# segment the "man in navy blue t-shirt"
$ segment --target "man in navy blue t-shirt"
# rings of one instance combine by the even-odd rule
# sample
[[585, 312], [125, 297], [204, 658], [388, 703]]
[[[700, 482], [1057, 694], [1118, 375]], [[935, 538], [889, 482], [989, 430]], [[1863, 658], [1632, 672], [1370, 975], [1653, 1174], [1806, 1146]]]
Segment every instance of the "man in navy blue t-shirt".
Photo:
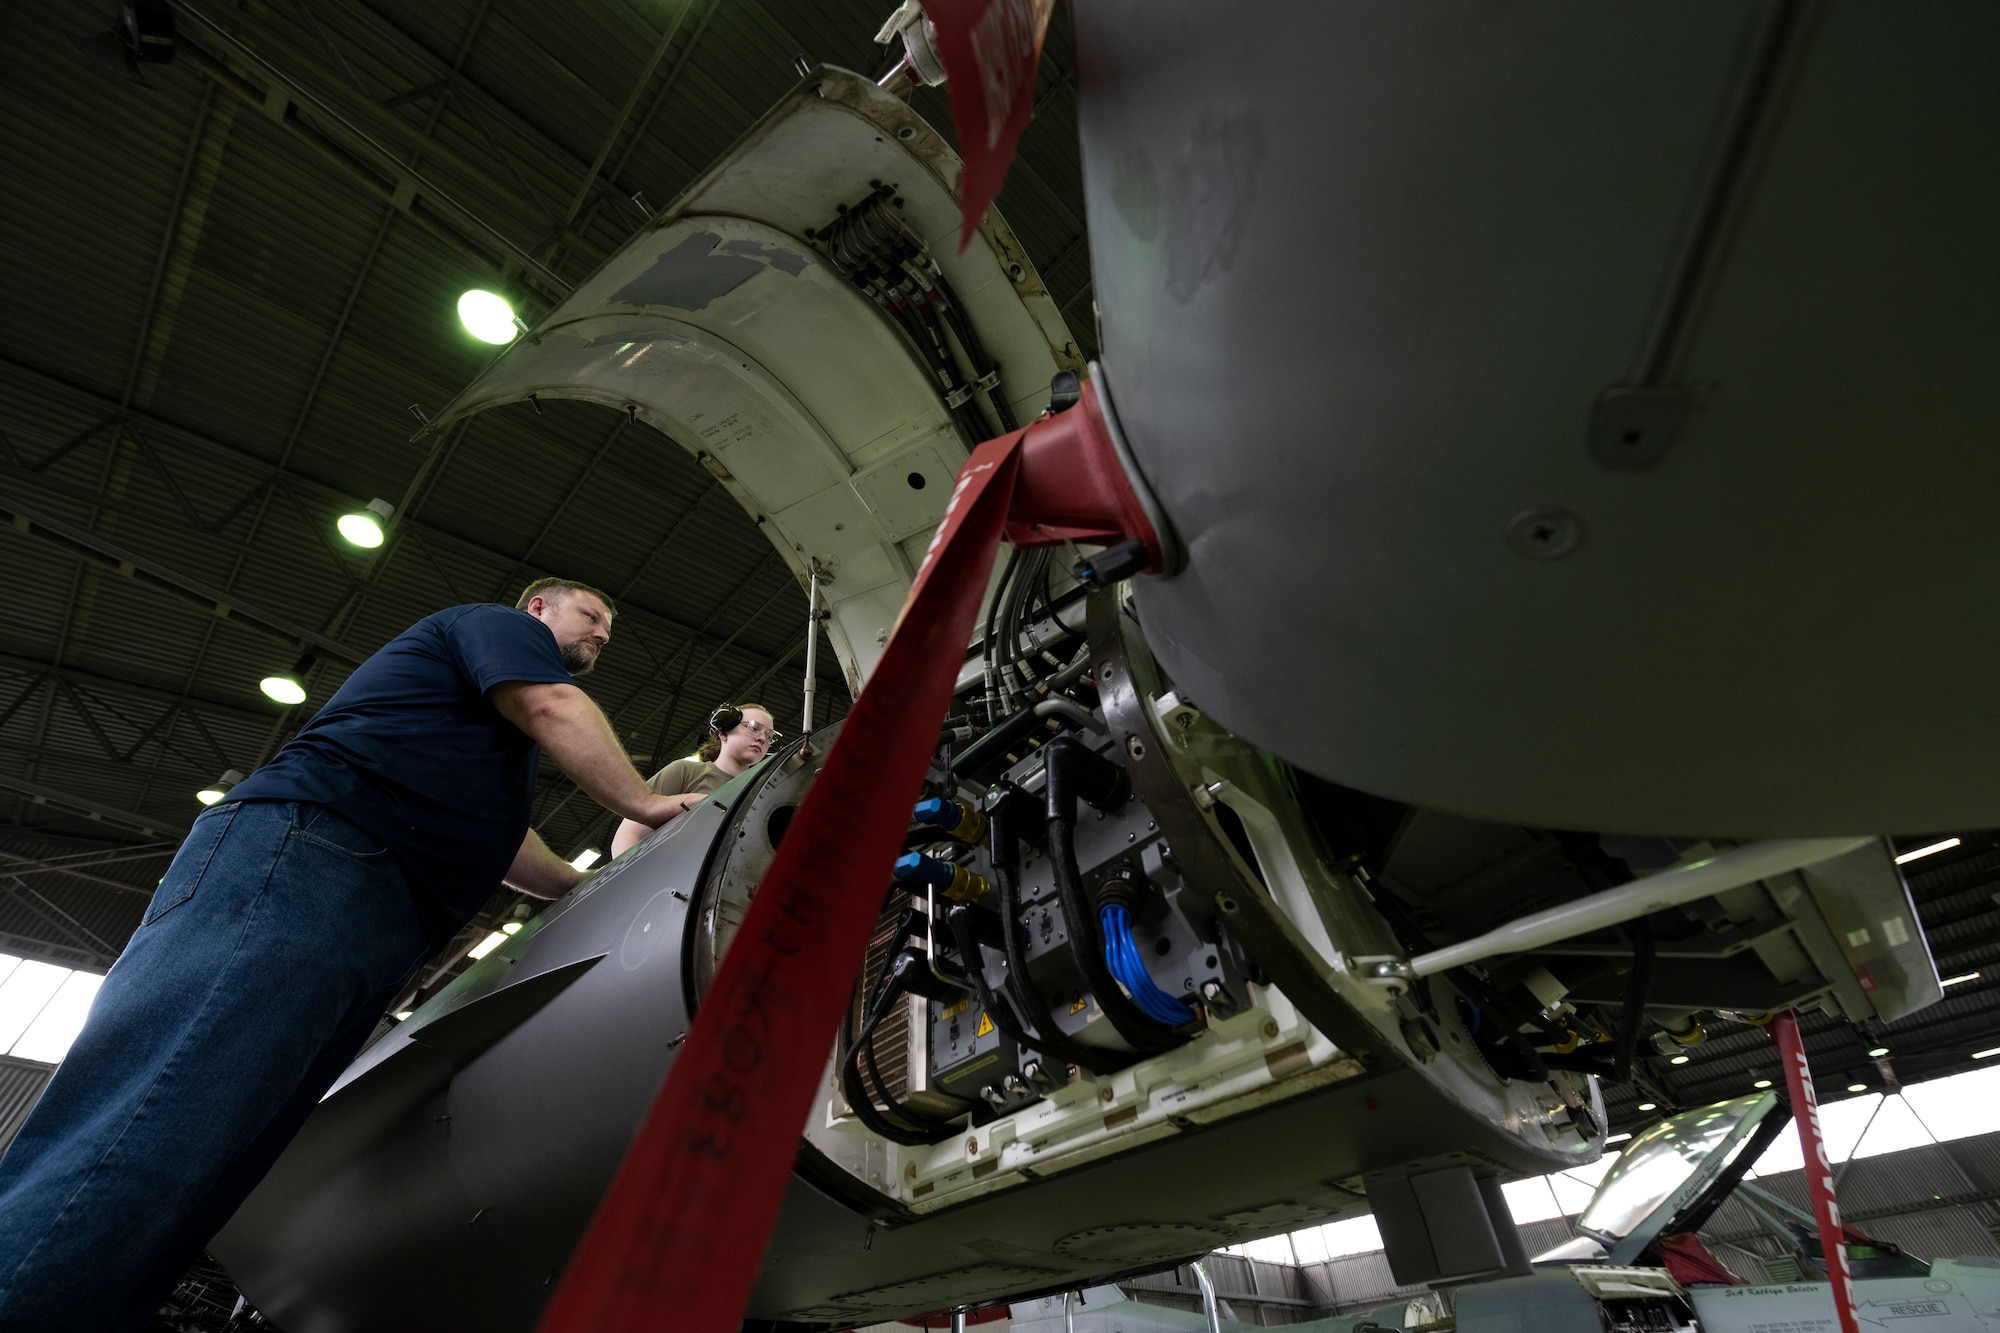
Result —
[[590, 670], [609, 638], [614, 612], [609, 597], [581, 583], [546, 578], [530, 585], [516, 606], [459, 605], [425, 618], [371, 656], [276, 756], [196, 820], [130, 943], [102, 985], [84, 1029], [0, 1164], [0, 1331], [147, 1329], [164, 1294], [267, 1170], [415, 970], [474, 914], [499, 884], [554, 899], [589, 877], [558, 858], [528, 825], [540, 750], [608, 810], [647, 824], [664, 822], [677, 802], [652, 794], [624, 754], [603, 714], [572, 680]]

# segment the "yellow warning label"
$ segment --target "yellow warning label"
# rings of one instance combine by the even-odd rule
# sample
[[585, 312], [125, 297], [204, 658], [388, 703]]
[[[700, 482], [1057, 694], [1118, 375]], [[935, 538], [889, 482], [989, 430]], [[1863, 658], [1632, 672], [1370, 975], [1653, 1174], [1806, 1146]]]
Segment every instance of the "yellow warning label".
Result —
[[986, 1036], [994, 1031], [994, 1026], [988, 1014], [982, 1011], [979, 1022], [974, 1034], [975, 1038]]
[[1084, 994], [1079, 991], [1076, 995], [1068, 1010], [1069, 1014], [1076, 1014], [1081, 1012], [1085, 1009], [1086, 1001]]
[[944, 1008], [941, 1015], [942, 1020], [947, 1021], [966, 1011], [969, 1007], [970, 1001], [966, 999]]

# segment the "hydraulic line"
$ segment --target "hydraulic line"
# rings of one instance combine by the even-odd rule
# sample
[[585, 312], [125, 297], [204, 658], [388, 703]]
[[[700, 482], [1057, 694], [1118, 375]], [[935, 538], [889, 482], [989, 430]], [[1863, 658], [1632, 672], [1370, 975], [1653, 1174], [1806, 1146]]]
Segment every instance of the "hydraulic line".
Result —
[[1032, 708], [1022, 708], [1004, 718], [983, 735], [958, 751], [950, 759], [946, 767], [954, 774], [976, 778], [1036, 731], [1043, 724]]
[[[974, 380], [981, 380], [998, 371], [998, 366], [987, 354], [982, 343], [951, 289], [940, 276], [939, 280], [946, 320], [957, 337], [974, 369]], [[1000, 435], [1019, 429], [997, 381], [993, 387], [984, 391], [1000, 427]]]
[[1079, 787], [1093, 787], [1100, 808], [1113, 805], [1126, 780], [1123, 770], [1064, 735], [1045, 745], [1047, 833], [1049, 858], [1072, 957], [1107, 1020], [1125, 1041], [1142, 1054], [1158, 1054], [1180, 1045], [1184, 1039], [1169, 1026], [1155, 1021], [1124, 993], [1107, 965], [1095, 915], [1084, 889], [1075, 853], [1074, 834]]
[[[949, 409], [971, 443], [1014, 432], [1018, 426], [999, 386], [999, 366], [990, 357], [959, 300], [928, 249], [893, 212], [894, 188], [884, 184], [817, 232], [807, 231], [852, 283], [901, 325], [943, 385]], [[971, 402], [975, 391], [984, 393], [999, 429], [993, 430]], [[955, 341], [970, 373], [958, 366], [950, 345]]]
[[[1113, 1073], [1125, 1063], [1116, 1053], [1100, 1051], [1080, 1044], [1063, 1031], [1030, 978], [1024, 942], [1018, 928], [1005, 929], [1004, 948], [1007, 965], [1005, 988], [1018, 1014], [1035, 1032], [1031, 1045], [1045, 1055], [1098, 1075]], [[1020, 916], [1018, 872], [1019, 845], [1016, 821], [1032, 799], [1015, 789], [1005, 789], [989, 811], [993, 872], [1002, 924], [1018, 923]]]
[[999, 657], [996, 640], [997, 625], [1002, 604], [1021, 564], [1023, 553], [1018, 547], [1010, 552], [999, 581], [990, 597], [981, 644], [987, 690], [988, 720], [991, 725], [1003, 709], [1012, 710], [1011, 701], [1002, 702], [995, 693], [995, 683], [999, 676]]

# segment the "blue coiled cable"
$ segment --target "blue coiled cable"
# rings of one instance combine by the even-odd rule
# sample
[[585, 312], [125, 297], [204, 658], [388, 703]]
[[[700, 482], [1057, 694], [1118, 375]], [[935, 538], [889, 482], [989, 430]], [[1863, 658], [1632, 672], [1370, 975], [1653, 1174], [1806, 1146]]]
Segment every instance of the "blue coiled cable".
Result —
[[1100, 907], [1100, 924], [1105, 944], [1106, 961], [1114, 977], [1119, 981], [1135, 1004], [1150, 1018], [1165, 1025], [1178, 1027], [1191, 1021], [1194, 1012], [1185, 1001], [1169, 995], [1156, 984], [1147, 972], [1132, 933], [1130, 909], [1121, 903], [1106, 903]]

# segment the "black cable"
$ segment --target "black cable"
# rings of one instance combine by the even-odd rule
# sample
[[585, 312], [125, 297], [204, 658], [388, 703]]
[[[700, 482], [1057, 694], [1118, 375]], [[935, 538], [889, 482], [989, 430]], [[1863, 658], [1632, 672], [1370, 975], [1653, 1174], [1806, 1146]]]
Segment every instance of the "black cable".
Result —
[[1483, 1005], [1501, 1025], [1504, 1040], [1522, 1062], [1528, 1078], [1537, 1081], [1547, 1081], [1549, 1066], [1541, 1052], [1519, 1031], [1520, 1021], [1518, 1014], [1493, 987], [1466, 969], [1450, 969], [1446, 974], [1453, 984], [1475, 1004]]
[[1076, 865], [1073, 824], [1053, 817], [1048, 824], [1050, 861], [1057, 888], [1058, 901], [1067, 927], [1072, 958], [1083, 974], [1102, 1012], [1117, 1033], [1142, 1054], [1156, 1054], [1175, 1048], [1181, 1040], [1172, 1029], [1153, 1021], [1127, 997], [1113, 976], [1103, 954], [1103, 944]]
[[[954, 1127], [905, 1106], [889, 1092], [874, 1053], [874, 1034], [889, 1008], [904, 993], [914, 968], [926, 962], [914, 950], [899, 949], [886, 966], [866, 1007], [863, 1024], [842, 1060], [842, 1089], [852, 1109], [866, 1126], [881, 1136], [912, 1147], [936, 1143], [954, 1131]], [[905, 1122], [895, 1123], [873, 1104], [878, 1094], [891, 1114]], [[861, 1077], [862, 1064], [874, 1086], [872, 1090], [863, 1084]], [[905, 922], [918, 915], [912, 908], [905, 913]]]
[[907, 302], [898, 304], [892, 302], [885, 307], [897, 321], [937, 377], [950, 415], [972, 444], [976, 444], [986, 439], [986, 428], [974, 412], [968, 412], [969, 398], [953, 407], [949, 399], [959, 391], [959, 372], [950, 362], [948, 353], [943, 346], [941, 332], [927, 312]]
[[1021, 548], [1012, 548], [989, 603], [982, 642], [982, 654], [987, 667], [997, 675], [999, 659], [996, 638], [998, 617], [1009, 588], [1018, 570], [1024, 554]]
[[1028, 697], [1031, 693], [1024, 679], [1017, 670], [1022, 632], [1022, 611], [1037, 565], [1046, 555], [1046, 551], [1036, 550], [1028, 553], [1016, 577], [1008, 589], [1000, 621], [1000, 667], [1009, 692], [1008, 701], [1011, 706], [1016, 697]]
[[1072, 738], [1064, 735], [1044, 745], [1046, 830], [1050, 864], [1074, 962], [1087, 981], [1102, 1013], [1124, 1040], [1142, 1054], [1157, 1054], [1173, 1048], [1184, 1040], [1173, 1029], [1150, 1018], [1120, 988], [1108, 965], [1094, 910], [1084, 890], [1075, 853], [1074, 832], [1079, 795], [1094, 796], [1092, 803], [1102, 809], [1116, 805], [1129, 788], [1129, 778], [1118, 766], [1087, 749]]
[[1614, 1042], [1611, 1082], [1624, 1083], [1631, 1078], [1633, 1061], [1644, 1020], [1656, 955], [1656, 945], [1647, 922], [1642, 918], [1627, 922], [1624, 928], [1633, 945], [1633, 959]]
[[843, 1022], [838, 1032], [837, 1055], [839, 1064], [841, 1089], [855, 1115], [870, 1129], [882, 1136], [898, 1142], [905, 1141], [901, 1136], [914, 1133], [910, 1128], [887, 1119], [873, 1103], [872, 1095], [862, 1082], [857, 1064], [861, 1050], [848, 1022]]
[[1078, 1043], [1061, 1028], [1051, 1010], [1044, 1004], [1029, 975], [1025, 945], [1019, 925], [1021, 912], [1018, 878], [1018, 838], [1013, 823], [1029, 800], [1024, 793], [1010, 791], [1008, 797], [995, 804], [989, 812], [993, 878], [998, 892], [998, 906], [1005, 933], [1004, 949], [1008, 966], [1004, 986], [1019, 1015], [1030, 1025], [1037, 1035], [1031, 1045], [1044, 1054], [1098, 1075], [1113, 1073], [1125, 1063], [1114, 1053], [1096, 1050]]
[[[957, 904], [947, 911], [946, 917], [959, 952], [962, 966], [973, 985], [975, 993], [984, 1011], [1000, 1031], [1019, 1045], [1031, 1047], [1035, 1045], [1011, 1006], [994, 993], [986, 977], [980, 945], [976, 937], [973, 914], [979, 910], [968, 904]], [[1010, 923], [1002, 921], [1003, 930], [1010, 928]]]
[[[959, 304], [955, 293], [939, 272], [935, 279], [944, 302], [946, 316], [973, 366], [975, 380], [999, 372], [999, 366], [987, 353], [980, 338]], [[993, 388], [985, 391], [999, 424], [1001, 435], [1010, 433], [1019, 428], [997, 380]]]

